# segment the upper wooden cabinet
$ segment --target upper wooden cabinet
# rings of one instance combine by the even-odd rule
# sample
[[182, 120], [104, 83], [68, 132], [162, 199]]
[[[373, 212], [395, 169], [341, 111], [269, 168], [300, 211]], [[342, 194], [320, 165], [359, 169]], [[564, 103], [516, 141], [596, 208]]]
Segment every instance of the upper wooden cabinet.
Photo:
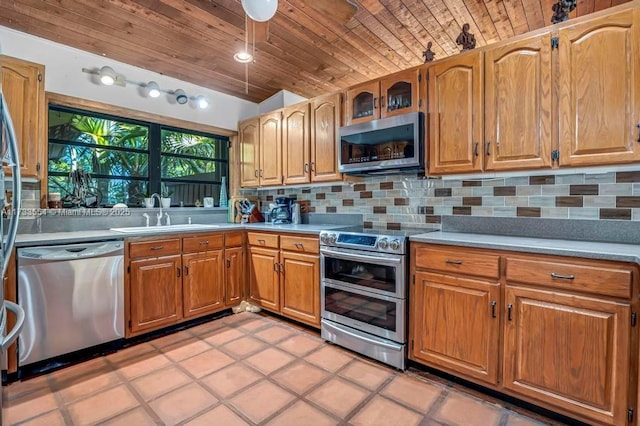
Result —
[[283, 109], [282, 130], [282, 145], [283, 161], [282, 161], [284, 180], [285, 184], [309, 183], [309, 174], [311, 166], [310, 161], [309, 103], [305, 103]]
[[552, 135], [552, 90], [551, 67], [551, 34], [547, 33], [542, 35], [529, 38], [490, 49], [485, 52], [485, 82], [484, 86], [485, 102], [485, 134], [482, 154], [484, 158], [485, 170], [503, 170], [551, 167]]
[[240, 187], [253, 187], [259, 185], [260, 151], [259, 131], [260, 121], [257, 117], [243, 121], [238, 124], [238, 139], [240, 146], [239, 164], [240, 172]]
[[419, 100], [418, 91], [419, 69], [411, 69], [396, 73], [386, 77], [355, 86], [346, 91], [346, 124], [356, 124], [374, 119], [383, 118], [410, 112], [418, 111]]
[[451, 58], [433, 65], [428, 70], [429, 145], [428, 170], [430, 174], [456, 173], [482, 170], [481, 146], [483, 139], [483, 123], [482, 52], [473, 52]]
[[342, 174], [338, 170], [337, 157], [338, 131], [341, 121], [341, 94], [334, 94], [315, 98], [310, 103], [310, 111], [311, 115], [310, 174], [311, 181], [316, 182], [336, 181], [342, 179]]
[[44, 79], [45, 66], [6, 56], [0, 56], [0, 70], [2, 77], [2, 88], [15, 129], [20, 157], [20, 168], [22, 177], [40, 177], [41, 159], [45, 150], [46, 139], [44, 129], [45, 106]]
[[272, 113], [263, 115], [259, 118], [260, 125], [259, 130], [260, 158], [259, 179], [260, 185], [279, 185], [283, 183], [282, 162], [282, 134], [281, 130], [282, 122], [282, 111], [277, 111]]
[[636, 8], [560, 29], [558, 34], [559, 102], [560, 121], [559, 126], [560, 165], [576, 166], [634, 162], [640, 160], [640, 95], [640, 10]]

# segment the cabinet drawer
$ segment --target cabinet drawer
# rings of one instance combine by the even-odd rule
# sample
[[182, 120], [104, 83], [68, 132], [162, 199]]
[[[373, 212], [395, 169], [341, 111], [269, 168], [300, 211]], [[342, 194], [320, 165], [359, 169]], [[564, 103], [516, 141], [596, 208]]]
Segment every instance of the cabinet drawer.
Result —
[[241, 232], [235, 232], [233, 233], [226, 233], [225, 236], [225, 247], [242, 246], [243, 244], [243, 233]]
[[495, 255], [480, 253], [452, 247], [434, 246], [417, 246], [415, 253], [415, 267], [446, 272], [449, 273], [456, 273], [498, 279], [499, 275], [499, 256]]
[[181, 250], [181, 242], [179, 238], [174, 238], [170, 239], [166, 239], [134, 242], [129, 243], [129, 258], [154, 257], [175, 254], [179, 254]]
[[224, 237], [223, 233], [219, 233], [215, 234], [209, 234], [183, 238], [183, 252], [191, 252], [204, 251], [223, 248], [224, 244]]
[[570, 260], [560, 259], [556, 261], [549, 259], [530, 259], [507, 257], [506, 278], [508, 282], [514, 282], [546, 286], [561, 289], [625, 298], [631, 298], [632, 280], [632, 270], [623, 266], [617, 267], [615, 265], [595, 264], [591, 261], [589, 265]]
[[293, 252], [315, 253], [319, 253], [319, 242], [317, 238], [281, 235], [280, 238], [280, 246], [282, 250], [295, 251]]
[[248, 241], [249, 245], [252, 245], [264, 247], [278, 248], [279, 244], [278, 235], [272, 234], [261, 233], [249, 232], [248, 235]]

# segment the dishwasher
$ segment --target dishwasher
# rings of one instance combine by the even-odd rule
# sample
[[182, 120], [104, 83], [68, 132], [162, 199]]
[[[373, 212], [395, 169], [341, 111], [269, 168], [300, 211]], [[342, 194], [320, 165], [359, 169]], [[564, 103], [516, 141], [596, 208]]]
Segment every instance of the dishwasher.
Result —
[[124, 291], [123, 240], [77, 244], [17, 248], [18, 276], [18, 302], [27, 315], [18, 342], [18, 353], [19, 365], [23, 366], [119, 339], [124, 338]]

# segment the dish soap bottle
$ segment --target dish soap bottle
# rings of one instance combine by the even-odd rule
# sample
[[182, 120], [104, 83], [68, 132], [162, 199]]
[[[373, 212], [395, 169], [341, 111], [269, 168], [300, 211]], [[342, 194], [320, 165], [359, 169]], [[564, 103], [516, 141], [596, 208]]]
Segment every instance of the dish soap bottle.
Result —
[[227, 193], [226, 186], [226, 176], [222, 176], [221, 181], [219, 199], [219, 206], [222, 207], [228, 207]]

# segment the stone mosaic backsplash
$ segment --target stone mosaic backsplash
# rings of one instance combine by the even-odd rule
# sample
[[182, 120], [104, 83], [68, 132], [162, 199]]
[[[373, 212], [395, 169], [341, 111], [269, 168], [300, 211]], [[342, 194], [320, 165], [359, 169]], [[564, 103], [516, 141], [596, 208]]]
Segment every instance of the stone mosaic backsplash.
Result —
[[473, 179], [454, 179], [426, 178], [422, 175], [392, 175], [381, 177], [365, 177], [362, 182], [303, 188], [264, 189], [256, 191], [265, 207], [276, 198], [283, 195], [302, 200], [309, 200], [309, 213], [361, 213], [366, 227], [378, 227], [390, 229], [411, 228], [439, 229], [443, 216], [455, 215], [572, 219], [640, 221], [640, 168], [636, 171], [626, 171], [595, 173], [556, 174], [509, 177], [492, 177]]

